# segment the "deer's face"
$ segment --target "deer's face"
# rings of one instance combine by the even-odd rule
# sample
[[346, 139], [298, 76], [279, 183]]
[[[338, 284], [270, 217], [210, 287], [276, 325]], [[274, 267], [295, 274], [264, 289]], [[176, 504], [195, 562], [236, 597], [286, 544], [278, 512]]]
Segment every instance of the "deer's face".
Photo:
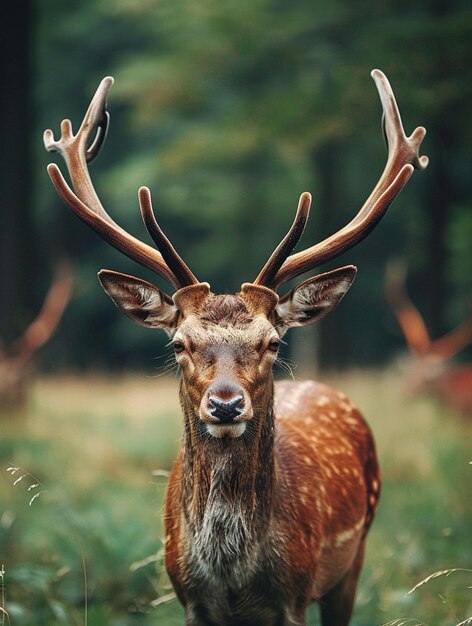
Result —
[[274, 291], [266, 287], [245, 283], [237, 295], [213, 295], [207, 283], [201, 283], [180, 289], [171, 298], [146, 281], [114, 272], [101, 271], [100, 279], [107, 292], [127, 316], [140, 325], [164, 329], [170, 336], [176, 359], [182, 373], [182, 388], [186, 411], [193, 415], [200, 429], [214, 437], [240, 438], [253, 418], [267, 413], [272, 397], [272, 369], [277, 356], [281, 337], [289, 327], [311, 324], [322, 318], [334, 308], [349, 288], [355, 275], [355, 268], [348, 266], [304, 281], [280, 299]]
[[271, 371], [277, 356], [280, 340], [279, 335], [273, 323], [262, 313], [253, 314], [247, 307], [243, 299], [237, 296], [216, 296], [210, 295], [197, 315], [192, 313], [179, 325], [172, 340], [176, 360], [181, 369], [187, 405], [199, 422], [201, 428], [214, 437], [239, 437], [244, 433], [248, 424], [254, 416], [263, 413], [271, 396], [272, 379]]

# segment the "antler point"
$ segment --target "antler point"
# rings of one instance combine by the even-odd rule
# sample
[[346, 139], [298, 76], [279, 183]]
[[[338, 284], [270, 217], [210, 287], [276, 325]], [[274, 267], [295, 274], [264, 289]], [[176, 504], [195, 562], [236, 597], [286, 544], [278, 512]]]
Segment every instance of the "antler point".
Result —
[[389, 82], [387, 77], [384, 72], [379, 69], [373, 69], [370, 74], [373, 79], [376, 83], [379, 82], [389, 85]]
[[47, 171], [51, 178], [54, 174], [56, 174], [60, 171], [58, 166], [54, 163], [49, 163], [47, 166]]
[[418, 143], [418, 147], [423, 140], [425, 136], [427, 131], [426, 130], [423, 126], [418, 126], [412, 133], [409, 138], [410, 140]]
[[43, 142], [46, 149], [46, 150], [50, 151], [56, 149], [53, 145], [55, 142], [53, 131], [50, 129], [46, 129], [43, 134]]
[[141, 186], [138, 190], [138, 197], [140, 206], [142, 211], [152, 211], [152, 200], [151, 193], [150, 189], [146, 186]]
[[429, 157], [425, 155], [424, 155], [419, 158], [420, 169], [424, 169], [428, 166], [429, 162]]

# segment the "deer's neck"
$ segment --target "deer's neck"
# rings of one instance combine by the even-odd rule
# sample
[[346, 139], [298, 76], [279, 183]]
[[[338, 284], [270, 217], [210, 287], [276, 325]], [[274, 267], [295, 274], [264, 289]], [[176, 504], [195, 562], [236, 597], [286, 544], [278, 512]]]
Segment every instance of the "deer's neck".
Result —
[[273, 499], [274, 483], [274, 435], [273, 388], [261, 410], [255, 413], [242, 437], [231, 439], [216, 439], [203, 432], [182, 385], [181, 390], [181, 401], [185, 416], [185, 429], [183, 437], [182, 474], [182, 503], [188, 529], [192, 537], [193, 553], [198, 556], [200, 567], [221, 576], [220, 569], [227, 572], [232, 562], [235, 575], [248, 567], [246, 561], [254, 561], [254, 548], [260, 545], [267, 531]]

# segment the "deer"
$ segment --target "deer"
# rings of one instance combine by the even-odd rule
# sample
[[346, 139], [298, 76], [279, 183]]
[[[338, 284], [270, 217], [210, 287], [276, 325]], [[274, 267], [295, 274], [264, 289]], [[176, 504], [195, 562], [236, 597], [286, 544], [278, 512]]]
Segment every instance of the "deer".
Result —
[[56, 163], [48, 166], [49, 175], [60, 197], [80, 219], [96, 231], [104, 240], [172, 285], [173, 295], [140, 278], [109, 270], [97, 273], [102, 287], [121, 311], [139, 326], [166, 331], [181, 373], [179, 394], [183, 417], [183, 431], [179, 450], [170, 475], [164, 506], [165, 567], [184, 612], [186, 626], [303, 626], [309, 603], [318, 602], [323, 626], [344, 626], [350, 622], [358, 579], [363, 563], [367, 533], [375, 515], [380, 493], [380, 475], [373, 434], [363, 417], [343, 393], [315, 381], [274, 381], [273, 372], [282, 338], [288, 329], [317, 323], [337, 306], [354, 281], [357, 269], [352, 264], [305, 279], [280, 297], [277, 292], [284, 283], [338, 256], [365, 238], [382, 218], [415, 169], [425, 169], [429, 159], [418, 152], [426, 131], [420, 126], [407, 138], [391, 86], [381, 70], [371, 71], [381, 99], [388, 152], [387, 164], [376, 186], [355, 217], [338, 232], [304, 250], [292, 253], [302, 234], [309, 215], [311, 194], [302, 192], [293, 223], [254, 280], [243, 284], [236, 294], [214, 294], [207, 282], [200, 282], [176, 250], [155, 217], [150, 189], [142, 186], [138, 192], [141, 215], [155, 248], [127, 233], [110, 216], [101, 203], [90, 178], [88, 166], [102, 147], [109, 123], [106, 99], [114, 78], [106, 77], [100, 84], [75, 136], [69, 119], [61, 122], [61, 138], [56, 141], [51, 130], [44, 131], [45, 149], [63, 156], [73, 185], [69, 186]]
[[448, 407], [464, 415], [472, 415], [472, 364], [454, 365], [449, 362], [472, 342], [472, 315], [446, 334], [433, 340], [428, 331], [425, 320], [408, 295], [405, 285], [406, 281], [406, 266], [398, 263], [390, 263], [387, 268], [385, 287], [386, 297], [402, 332], [410, 356], [407, 371], [407, 390], [410, 395], [428, 394], [437, 399], [441, 405]]
[[22, 405], [25, 400], [28, 375], [28, 367], [37, 351], [50, 340], [57, 328], [71, 296], [72, 288], [72, 274], [68, 263], [64, 261], [57, 265], [53, 279], [39, 312], [18, 338], [8, 347], [0, 340], [0, 396], [3, 406], [13, 407]]

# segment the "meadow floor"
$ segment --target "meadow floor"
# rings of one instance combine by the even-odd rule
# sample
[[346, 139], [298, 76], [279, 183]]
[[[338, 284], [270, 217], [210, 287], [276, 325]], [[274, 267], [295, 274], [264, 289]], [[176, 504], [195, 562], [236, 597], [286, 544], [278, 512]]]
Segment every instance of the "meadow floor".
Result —
[[[87, 626], [183, 625], [183, 614], [176, 600], [168, 600], [171, 589], [163, 571], [161, 514], [166, 475], [155, 470], [169, 470], [178, 444], [181, 422], [176, 379], [130, 375], [112, 380], [100, 376], [40, 378], [33, 387], [28, 409], [16, 415], [8, 412], [0, 416], [0, 572], [3, 563], [6, 572], [0, 576], [0, 607], [4, 592], [8, 616], [0, 614], [0, 623], [16, 626]], [[376, 372], [353, 372], [328, 380], [346, 393], [368, 419], [376, 436], [383, 473], [383, 492], [378, 516], [372, 529], [353, 622], [357, 626], [396, 624], [455, 625], [472, 617], [472, 421], [446, 411], [427, 398], [407, 399], [402, 392], [402, 381], [394, 371]], [[412, 594], [407, 592], [431, 574], [449, 569], [454, 570], [423, 583]], [[309, 611], [309, 625], [318, 624], [315, 607]]]

